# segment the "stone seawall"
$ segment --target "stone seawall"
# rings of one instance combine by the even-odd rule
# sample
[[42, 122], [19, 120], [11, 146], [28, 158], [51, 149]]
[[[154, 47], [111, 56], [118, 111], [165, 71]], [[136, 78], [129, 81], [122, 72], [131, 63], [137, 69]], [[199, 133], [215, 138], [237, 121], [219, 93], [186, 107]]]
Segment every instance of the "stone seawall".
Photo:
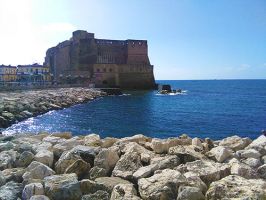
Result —
[[142, 200], [192, 200], [241, 199], [251, 199], [262, 200], [266, 199], [266, 136], [261, 136], [254, 140], [233, 136], [217, 141], [209, 139], [191, 138], [185, 135], [174, 138], [162, 139], [151, 138], [143, 135], [137, 135], [125, 138], [105, 138], [101, 139], [99, 135], [93, 134], [72, 137], [71, 133], [57, 133], [52, 134], [1, 136], [0, 141], [0, 199], [7, 200], [27, 199], [34, 200], [100, 200]]
[[105, 95], [105, 93], [100, 91], [91, 89], [83, 88], [60, 88], [58, 89], [54, 89], [34, 90], [30, 91], [8, 92], [4, 92], [0, 93], [0, 128], [4, 128], [9, 126], [12, 124], [30, 117], [45, 113], [51, 110], [60, 109], [71, 106], [75, 104], [83, 103]]

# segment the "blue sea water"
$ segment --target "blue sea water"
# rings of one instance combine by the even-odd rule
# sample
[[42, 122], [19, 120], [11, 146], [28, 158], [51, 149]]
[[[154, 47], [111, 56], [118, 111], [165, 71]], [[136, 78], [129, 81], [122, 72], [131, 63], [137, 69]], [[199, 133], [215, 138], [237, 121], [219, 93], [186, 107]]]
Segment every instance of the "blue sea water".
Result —
[[123, 137], [141, 133], [148, 136], [162, 138], [175, 137], [185, 133], [192, 137], [198, 137], [202, 138], [209, 137], [213, 139], [218, 139], [237, 134], [243, 137], [255, 138], [259, 136], [262, 129], [266, 129], [266, 80], [190, 80], [186, 81], [157, 81], [157, 83], [171, 84], [172, 88], [181, 88], [186, 91], [180, 95], [157, 95], [157, 91], [124, 91], [128, 95], [118, 96], [110, 96], [99, 99], [89, 103], [78, 105], [65, 109], [57, 111], [52, 111], [43, 115], [28, 119], [22, 122], [13, 125], [5, 130], [4, 133], [25, 132], [37, 133], [40, 132], [55, 132], [70, 131], [74, 134], [80, 134], [97, 133], [104, 137], [108, 136], [119, 137]]

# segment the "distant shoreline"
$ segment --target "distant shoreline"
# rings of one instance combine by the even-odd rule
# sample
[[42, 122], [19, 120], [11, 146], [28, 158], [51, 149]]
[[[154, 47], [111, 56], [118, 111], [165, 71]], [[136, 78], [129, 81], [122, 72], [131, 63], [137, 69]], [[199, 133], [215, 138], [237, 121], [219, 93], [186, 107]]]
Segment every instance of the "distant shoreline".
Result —
[[41, 114], [47, 113], [48, 111], [61, 109], [69, 107], [78, 104], [87, 102], [99, 97], [105, 96], [107, 94], [99, 90], [78, 87], [76, 88], [59, 88], [36, 90], [31, 90], [11, 92], [1, 92], [0, 95], [0, 128], [6, 128], [13, 124], [31, 117], [37, 116]]

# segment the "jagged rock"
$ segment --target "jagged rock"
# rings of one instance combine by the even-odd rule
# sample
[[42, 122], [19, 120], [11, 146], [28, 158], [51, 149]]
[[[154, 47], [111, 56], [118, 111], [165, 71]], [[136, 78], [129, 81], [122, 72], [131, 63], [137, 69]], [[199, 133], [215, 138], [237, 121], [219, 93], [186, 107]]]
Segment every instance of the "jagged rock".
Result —
[[245, 148], [248, 149], [254, 149], [258, 151], [262, 154], [265, 155], [266, 153], [266, 136], [262, 135], [261, 136], [254, 140]]
[[192, 172], [188, 172], [186, 173], [182, 174], [186, 177], [188, 182], [188, 186], [199, 188], [202, 193], [205, 194], [208, 188], [206, 184], [201, 180], [199, 176], [196, 176], [198, 175]]
[[22, 192], [23, 186], [21, 183], [16, 183], [12, 181], [11, 181], [0, 187], [0, 199], [3, 200], [16, 200], [20, 197]]
[[241, 161], [244, 163], [248, 165], [252, 168], [257, 168], [263, 164], [261, 163], [260, 159], [252, 158], [248, 158], [244, 160]]
[[141, 198], [137, 196], [137, 192], [133, 185], [131, 184], [117, 184], [113, 189], [110, 200], [128, 200], [126, 199], [135, 200], [141, 200]]
[[133, 173], [137, 171], [142, 166], [140, 158], [140, 156], [137, 152], [133, 152], [131, 153], [127, 153], [123, 155], [117, 163], [112, 173], [113, 176], [120, 177], [125, 179], [132, 180], [133, 178]]
[[14, 150], [10, 150], [8, 151], [4, 151], [0, 152], [0, 170], [5, 170], [3, 169], [11, 168], [15, 167], [15, 163], [19, 154], [15, 151]]
[[102, 149], [99, 153], [95, 158], [94, 162], [94, 166], [96, 166], [100, 168], [102, 168], [106, 170], [107, 174], [110, 174], [114, 168], [116, 164], [119, 159], [119, 157], [116, 151], [107, 149]]
[[31, 197], [30, 200], [50, 200], [47, 196], [43, 195], [35, 195]]
[[180, 186], [178, 191], [178, 195], [177, 200], [205, 200], [205, 196], [202, 193], [200, 189], [196, 187], [184, 186]]
[[82, 196], [82, 199], [80, 200], [109, 200], [110, 198], [110, 194], [107, 192], [102, 190], [98, 190], [98, 191], [92, 194], [90, 194]]
[[161, 169], [165, 169], [167, 168], [172, 169], [176, 167], [181, 164], [179, 157], [175, 155], [165, 155], [167, 156], [159, 157], [152, 158], [150, 163], [152, 164], [156, 164], [158, 168], [158, 169], [163, 170]]
[[240, 150], [236, 152], [237, 155], [242, 158], [257, 158], [257, 159], [261, 157], [261, 154], [259, 153], [260, 152], [254, 149], [246, 149], [244, 150]]
[[179, 172], [174, 170], [166, 169], [165, 170], [159, 171], [151, 177], [147, 178], [142, 178], [138, 180], [139, 192], [142, 199], [147, 200], [151, 200], [170, 199], [168, 200], [176, 199], [178, 191], [178, 187], [181, 185], [187, 184], [187, 179]]
[[196, 146], [200, 148], [204, 148], [203, 147], [201, 140], [198, 138], [193, 138], [192, 141], [192, 145]]
[[70, 132], [62, 132], [60, 133], [52, 133], [51, 136], [59, 137], [65, 139], [71, 139], [72, 137], [72, 133]]
[[57, 175], [49, 176], [44, 178], [44, 183], [45, 195], [54, 200], [60, 200], [64, 199], [73, 200], [80, 200], [82, 195], [80, 185], [80, 183], [78, 182], [76, 174], [72, 173], [74, 174], [69, 174]]
[[132, 184], [129, 181], [122, 179], [118, 177], [101, 177], [94, 180], [97, 184], [101, 184], [105, 187], [107, 192], [110, 193], [111, 193], [114, 187], [119, 184]]
[[256, 171], [246, 164], [239, 162], [235, 161], [237, 162], [232, 162], [231, 165], [231, 174], [234, 175], [238, 175], [245, 178], [249, 179], [258, 178], [258, 176], [256, 172]]
[[23, 175], [23, 179], [25, 183], [30, 183], [32, 179], [33, 180], [36, 179], [41, 180], [46, 177], [49, 176], [54, 175], [55, 173], [52, 169], [45, 165], [39, 162], [35, 161], [34, 161], [26, 168], [26, 172]]
[[209, 188], [206, 194], [206, 199], [210, 200], [225, 199], [260, 199], [262, 200], [266, 198], [266, 182], [262, 180], [258, 179], [246, 179], [240, 176], [232, 175], [230, 175], [218, 181], [212, 183]]
[[25, 169], [23, 168], [14, 168], [10, 169], [6, 169], [2, 171], [2, 172], [5, 177], [7, 182], [12, 181], [21, 183], [23, 180], [23, 178], [22, 177], [25, 172]]
[[34, 160], [42, 163], [50, 167], [53, 165], [54, 157], [54, 156], [53, 152], [46, 150], [39, 150], [41, 151], [37, 151], [39, 152], [35, 155]]
[[65, 139], [59, 137], [53, 136], [48, 136], [44, 138], [43, 139], [42, 141], [44, 142], [48, 142], [54, 145], [57, 143], [59, 143], [65, 141]]
[[179, 157], [180, 163], [183, 163], [190, 162], [201, 159], [204, 159], [205, 157], [204, 155], [200, 153], [195, 151], [192, 146], [183, 146], [179, 145], [177, 146], [176, 146], [169, 148], [169, 152], [167, 152], [171, 155], [175, 155]]
[[140, 134], [135, 135], [130, 137], [125, 137], [119, 140], [120, 144], [122, 142], [124, 143], [135, 142], [139, 144], [149, 142], [151, 142], [151, 138], [147, 137], [147, 136]]
[[133, 174], [133, 178], [137, 180], [141, 178], [145, 178], [151, 176], [154, 172], [155, 171], [158, 169], [158, 164], [152, 164], [147, 166], [141, 167], [134, 173]]
[[84, 145], [89, 146], [101, 146], [102, 143], [99, 135], [95, 134], [90, 134], [84, 137]]
[[233, 156], [233, 153], [231, 149], [221, 146], [216, 147], [212, 148], [208, 153], [207, 151], [207, 156], [212, 158], [212, 157], [218, 162], [223, 162], [227, 159]]
[[95, 180], [95, 179], [100, 177], [104, 177], [108, 175], [106, 170], [102, 168], [100, 168], [96, 166], [95, 166], [92, 168], [91, 169], [89, 173], [89, 176], [91, 180]]
[[261, 160], [263, 164], [266, 164], [266, 155], [262, 157]]
[[[120, 144], [121, 152], [126, 154], [129, 153], [135, 152], [139, 154], [143, 160], [144, 162], [149, 162], [150, 159], [154, 157], [155, 155], [155, 153], [149, 150], [135, 142], [130, 142], [128, 143], [122, 143]], [[148, 156], [150, 158], [147, 158]], [[149, 160], [147, 161], [146, 159], [147, 159]], [[143, 157], [147, 157], [145, 158]]]
[[161, 139], [154, 139], [156, 138], [152, 139], [151, 144], [153, 146], [151, 146], [154, 151], [155, 152], [160, 154], [163, 153], [167, 153], [170, 147], [176, 146], [180, 144], [181, 143], [179, 139], [177, 138]]
[[230, 166], [227, 164], [222, 164], [209, 161], [205, 160], [196, 160], [198, 161], [190, 162], [181, 165], [176, 168], [177, 170], [183, 173], [190, 172], [192, 172], [201, 178], [206, 185], [209, 185], [211, 182], [219, 180], [224, 177], [229, 175], [230, 173]]
[[43, 195], [44, 193], [44, 189], [42, 184], [40, 183], [33, 183], [26, 185], [23, 190], [22, 195], [22, 199], [25, 200], [29, 200], [32, 196], [37, 195]]
[[0, 187], [6, 183], [6, 178], [2, 172], [1, 170], [0, 172]]
[[15, 144], [9, 141], [2, 143], [0, 143], [0, 152], [3, 151], [7, 151], [13, 149], [15, 146]]
[[78, 159], [65, 170], [65, 173], [76, 173], [76, 175], [80, 178], [81, 178], [87, 174], [88, 174], [88, 173], [90, 169], [91, 168], [89, 163], [86, 162], [81, 159]]
[[257, 171], [258, 173], [261, 178], [266, 179], [266, 164], [265, 164], [261, 166], [257, 169]]
[[117, 138], [107, 137], [101, 140], [102, 143], [101, 144], [102, 149], [103, 148], [108, 148], [112, 146], [114, 145], [112, 144], [114, 144], [119, 140]]
[[38, 153], [38, 152], [43, 150], [47, 150], [52, 152], [53, 150], [53, 144], [49, 142], [38, 142], [40, 143], [33, 144], [32, 150], [33, 148], [34, 153]]
[[85, 161], [91, 165], [93, 165], [93, 161], [95, 156], [96, 155], [94, 150], [92, 148], [84, 146], [80, 146], [80, 145], [76, 147], [69, 151], [64, 152], [56, 163], [55, 165], [55, 169], [58, 174], [66, 173], [65, 172], [65, 170], [71, 165], [78, 160], [82, 160], [81, 159]]
[[26, 167], [31, 163], [34, 158], [34, 154], [29, 151], [25, 151], [21, 154], [20, 155], [20, 156], [18, 160], [18, 164], [16, 164], [20, 167]]
[[242, 138], [238, 136], [233, 136], [225, 138], [219, 142], [219, 146], [229, 147], [230, 148], [235, 151], [241, 150], [248, 146], [251, 143], [251, 139], [249, 138]]
[[75, 147], [79, 145], [82, 145], [84, 143], [83, 140], [82, 140], [78, 137], [74, 137], [70, 139], [67, 139], [64, 141], [60, 143], [53, 146], [53, 151], [56, 158], [59, 158], [62, 154], [64, 151], [68, 151]]
[[80, 181], [80, 183], [81, 191], [83, 195], [86, 194], [92, 194], [100, 190], [107, 191], [109, 190], [104, 184], [100, 183], [98, 183], [89, 179], [84, 179]]

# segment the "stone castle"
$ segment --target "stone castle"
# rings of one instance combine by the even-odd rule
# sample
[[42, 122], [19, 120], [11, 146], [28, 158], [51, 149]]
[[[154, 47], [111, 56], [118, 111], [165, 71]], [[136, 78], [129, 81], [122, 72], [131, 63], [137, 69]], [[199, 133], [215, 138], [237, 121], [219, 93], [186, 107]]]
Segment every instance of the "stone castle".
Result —
[[58, 45], [47, 50], [44, 65], [48, 66], [52, 75], [52, 81], [59, 83], [78, 83], [85, 84], [94, 83], [96, 87], [116, 87], [132, 89], [150, 89], [155, 87], [155, 83], [153, 71], [153, 67], [150, 63], [148, 55], [148, 45], [146, 40], [117, 40], [97, 39], [94, 37], [94, 33], [89, 33], [86, 31], [79, 30], [74, 32], [71, 39], [58, 44]]

